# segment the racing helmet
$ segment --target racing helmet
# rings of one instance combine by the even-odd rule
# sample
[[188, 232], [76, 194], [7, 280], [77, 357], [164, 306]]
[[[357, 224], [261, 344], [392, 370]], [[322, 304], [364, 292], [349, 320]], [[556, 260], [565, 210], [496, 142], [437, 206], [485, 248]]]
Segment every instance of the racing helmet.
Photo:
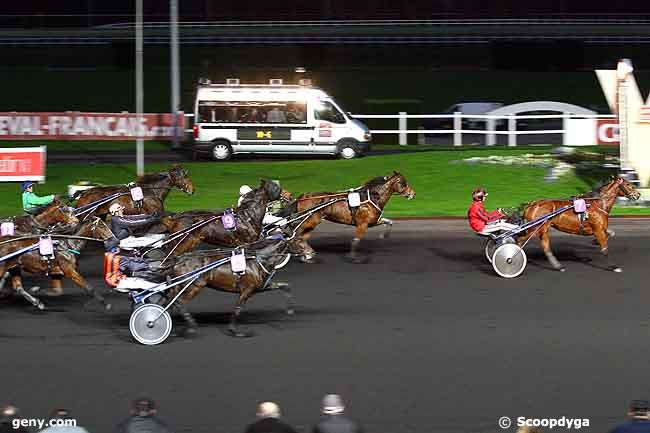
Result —
[[488, 194], [486, 190], [482, 187], [478, 187], [473, 191], [472, 195], [472, 199], [475, 201], [483, 201]]
[[239, 190], [239, 195], [242, 196], [246, 195], [247, 194], [252, 191], [252, 188], [250, 186], [246, 185], [242, 185]]
[[30, 186], [34, 185], [34, 182], [30, 181], [23, 181], [21, 185], [22, 191], [26, 191]]
[[123, 206], [118, 203], [115, 203], [109, 207], [109, 213], [110, 211], [111, 215], [115, 215], [118, 212], [124, 209], [124, 206]]

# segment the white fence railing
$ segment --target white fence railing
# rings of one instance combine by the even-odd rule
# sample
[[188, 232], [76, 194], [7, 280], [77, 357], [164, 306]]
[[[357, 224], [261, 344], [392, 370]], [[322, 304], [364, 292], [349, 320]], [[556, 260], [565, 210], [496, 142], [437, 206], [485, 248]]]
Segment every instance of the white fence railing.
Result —
[[[616, 115], [577, 115], [569, 114], [547, 115], [468, 115], [458, 112], [451, 114], [409, 114], [403, 111], [397, 114], [386, 115], [370, 114], [353, 114], [352, 117], [360, 119], [396, 119], [398, 129], [370, 129], [371, 134], [398, 134], [400, 145], [408, 145], [407, 134], [419, 134], [418, 142], [423, 142], [425, 134], [453, 134], [453, 146], [463, 146], [463, 134], [482, 134], [486, 136], [485, 144], [491, 146], [497, 143], [496, 135], [508, 135], [508, 146], [517, 146], [517, 135], [559, 134], [567, 135], [567, 122], [576, 119], [616, 119]], [[517, 130], [517, 120], [530, 120], [531, 119], [563, 119], [563, 129]], [[408, 119], [452, 119], [453, 128], [449, 129], [408, 129]], [[484, 129], [463, 129], [463, 119], [471, 119], [476, 123], [484, 124]], [[507, 124], [507, 130], [497, 130], [499, 120]]]
[[[508, 146], [512, 147], [517, 146], [517, 136], [525, 135], [561, 134], [563, 138], [563, 143], [571, 145], [566, 140], [576, 140], [575, 128], [569, 131], [568, 125], [571, 121], [604, 119], [615, 120], [616, 115], [580, 115], [568, 114], [546, 115], [468, 115], [458, 112], [451, 114], [409, 114], [403, 111], [397, 114], [352, 114], [352, 117], [359, 119], [397, 119], [397, 129], [371, 129], [370, 132], [374, 135], [384, 135], [397, 134], [399, 145], [408, 145], [408, 134], [418, 134], [418, 143], [424, 143], [424, 135], [453, 134], [453, 146], [463, 146], [463, 134], [476, 134], [485, 135], [485, 145], [490, 146], [497, 145], [497, 135], [508, 135]], [[545, 119], [563, 119], [563, 129], [517, 130], [517, 120], [542, 120]], [[453, 129], [425, 129], [421, 127], [417, 129], [408, 129], [408, 119], [452, 119]], [[472, 119], [476, 123], [482, 123], [486, 129], [463, 129], [463, 119]], [[186, 125], [192, 125], [194, 114], [185, 112], [186, 120]], [[592, 134], [596, 136], [597, 132], [595, 124], [591, 131], [583, 130], [584, 136]], [[499, 120], [507, 125], [507, 130], [498, 130]], [[185, 133], [192, 133], [192, 128], [187, 128]], [[585, 125], [580, 124], [578, 128], [585, 128]], [[586, 143], [582, 142], [577, 144], [583, 145]], [[584, 140], [578, 138], [579, 141], [590, 141]]]

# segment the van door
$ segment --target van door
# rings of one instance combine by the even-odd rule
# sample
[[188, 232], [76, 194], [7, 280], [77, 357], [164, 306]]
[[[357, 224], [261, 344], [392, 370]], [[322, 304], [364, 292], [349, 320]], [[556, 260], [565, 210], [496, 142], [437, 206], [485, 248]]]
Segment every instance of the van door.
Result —
[[318, 151], [332, 153], [336, 153], [336, 143], [342, 138], [346, 137], [347, 127], [347, 120], [345, 116], [331, 101], [326, 100], [322, 100], [317, 102], [314, 108], [314, 114], [316, 130], [315, 131], [314, 144], [318, 147]]

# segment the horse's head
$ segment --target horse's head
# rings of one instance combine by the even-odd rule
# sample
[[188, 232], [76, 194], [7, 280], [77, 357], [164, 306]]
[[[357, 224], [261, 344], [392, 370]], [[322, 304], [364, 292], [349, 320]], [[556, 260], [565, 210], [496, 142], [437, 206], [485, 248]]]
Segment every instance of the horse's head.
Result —
[[110, 228], [102, 219], [97, 217], [93, 217], [82, 222], [77, 233], [78, 236], [90, 237], [104, 241], [114, 236]]
[[74, 209], [67, 206], [56, 198], [41, 212], [39, 213], [38, 218], [45, 224], [51, 225], [55, 224], [70, 225], [75, 225], [79, 223], [79, 221], [74, 213]]
[[180, 164], [175, 164], [170, 168], [169, 173], [170, 178], [173, 186], [188, 194], [192, 194], [195, 192], [195, 188], [186, 170]]
[[268, 201], [274, 201], [279, 200], [283, 191], [278, 181], [265, 179], [260, 179], [260, 185], [259, 189], [263, 191], [266, 195]]
[[409, 200], [414, 199], [416, 195], [415, 191], [402, 174], [396, 171], [394, 171], [391, 177], [392, 182], [391, 187], [391, 192], [400, 194], [405, 197]]
[[609, 183], [613, 183], [617, 185], [617, 196], [622, 197], [626, 197], [632, 200], [638, 200], [640, 197], [640, 192], [630, 183], [625, 179], [619, 176], [620, 177], [612, 177], [612, 181]]

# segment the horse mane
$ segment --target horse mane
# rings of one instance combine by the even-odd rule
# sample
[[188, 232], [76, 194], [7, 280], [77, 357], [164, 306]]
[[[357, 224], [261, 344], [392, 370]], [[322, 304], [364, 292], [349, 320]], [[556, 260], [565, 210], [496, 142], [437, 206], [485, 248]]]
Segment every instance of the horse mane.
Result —
[[144, 174], [144, 175], [137, 177], [136, 182], [140, 184], [152, 183], [163, 179], [167, 177], [167, 174], [164, 172], [160, 172], [158, 173]]

